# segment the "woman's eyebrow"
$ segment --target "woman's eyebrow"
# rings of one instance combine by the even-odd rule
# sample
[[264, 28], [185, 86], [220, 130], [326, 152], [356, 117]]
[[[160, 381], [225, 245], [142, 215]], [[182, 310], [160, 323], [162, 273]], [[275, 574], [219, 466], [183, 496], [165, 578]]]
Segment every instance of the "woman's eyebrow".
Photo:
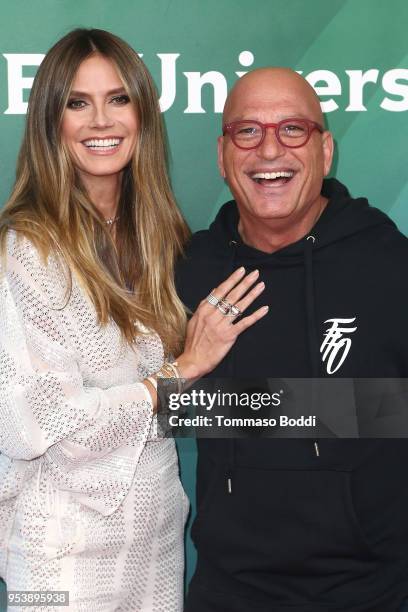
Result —
[[[76, 90], [72, 90], [70, 93], [70, 96], [85, 97], [92, 95], [88, 92], [85, 92]], [[117, 88], [106, 92], [105, 95], [109, 96], [110, 95], [126, 93], [126, 91], [124, 87], [120, 87], [122, 88]]]

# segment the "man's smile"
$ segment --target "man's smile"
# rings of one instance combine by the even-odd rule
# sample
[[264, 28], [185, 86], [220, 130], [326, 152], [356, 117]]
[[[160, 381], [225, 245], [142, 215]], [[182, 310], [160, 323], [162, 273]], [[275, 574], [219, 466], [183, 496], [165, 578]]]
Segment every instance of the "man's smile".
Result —
[[287, 184], [293, 177], [296, 171], [287, 169], [289, 170], [279, 170], [267, 172], [258, 172], [248, 173], [248, 176], [255, 182], [259, 185], [270, 187], [276, 187], [281, 186]]

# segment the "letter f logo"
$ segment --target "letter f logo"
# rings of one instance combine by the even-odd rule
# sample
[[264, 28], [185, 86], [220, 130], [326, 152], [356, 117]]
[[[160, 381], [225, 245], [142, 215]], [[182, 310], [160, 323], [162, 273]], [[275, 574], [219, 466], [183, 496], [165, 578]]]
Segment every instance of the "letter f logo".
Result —
[[334, 374], [343, 364], [349, 352], [352, 343], [351, 339], [343, 336], [343, 334], [349, 334], [355, 331], [358, 327], [346, 327], [343, 325], [350, 325], [357, 319], [355, 318], [335, 318], [327, 320], [323, 323], [327, 324], [331, 323], [331, 325], [324, 334], [325, 337], [320, 348], [320, 353], [322, 353], [322, 360], [324, 363], [327, 359], [326, 368], [328, 374]]

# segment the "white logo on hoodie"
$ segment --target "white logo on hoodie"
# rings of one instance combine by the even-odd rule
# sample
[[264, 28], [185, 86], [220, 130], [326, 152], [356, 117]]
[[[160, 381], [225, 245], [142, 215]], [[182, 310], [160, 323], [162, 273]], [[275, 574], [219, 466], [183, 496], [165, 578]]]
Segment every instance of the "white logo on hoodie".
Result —
[[327, 320], [323, 323], [331, 325], [324, 334], [325, 337], [320, 348], [320, 353], [322, 353], [322, 360], [324, 363], [327, 359], [326, 370], [328, 374], [333, 374], [338, 371], [344, 362], [349, 352], [352, 343], [351, 339], [342, 335], [353, 333], [358, 327], [346, 327], [355, 321], [356, 317], [351, 318], [333, 318]]

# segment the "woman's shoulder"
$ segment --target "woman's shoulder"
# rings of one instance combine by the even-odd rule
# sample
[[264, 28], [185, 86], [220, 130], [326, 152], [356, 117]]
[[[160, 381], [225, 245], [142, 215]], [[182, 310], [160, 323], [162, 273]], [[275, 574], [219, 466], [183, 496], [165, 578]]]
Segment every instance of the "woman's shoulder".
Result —
[[71, 275], [68, 268], [63, 262], [61, 256], [51, 247], [46, 255], [34, 243], [31, 239], [24, 234], [13, 229], [8, 229], [5, 239], [5, 245], [0, 264], [3, 277], [7, 277], [15, 283], [19, 283], [40, 293], [47, 296], [47, 303], [50, 299], [54, 306], [61, 303], [71, 282]]
[[31, 239], [21, 232], [14, 229], [8, 229], [5, 235], [5, 254], [8, 256], [7, 261], [7, 265], [9, 258], [14, 259], [21, 262], [28, 261], [31, 263], [36, 263], [39, 265], [46, 266], [46, 262], [42, 257], [40, 251]]

